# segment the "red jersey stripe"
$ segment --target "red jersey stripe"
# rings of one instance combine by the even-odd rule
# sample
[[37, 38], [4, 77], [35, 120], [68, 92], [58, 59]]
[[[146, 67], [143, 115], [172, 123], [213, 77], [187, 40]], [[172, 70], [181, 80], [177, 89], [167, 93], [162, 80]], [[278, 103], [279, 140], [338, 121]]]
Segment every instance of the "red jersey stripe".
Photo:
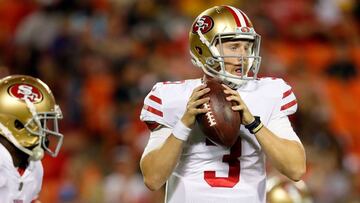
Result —
[[153, 95], [151, 95], [150, 94], [149, 99], [159, 104], [162, 104], [162, 100], [159, 98]]
[[23, 175], [26, 169], [24, 168], [19, 167], [18, 169], [17, 167], [18, 172], [20, 175], [21, 177]]
[[290, 95], [292, 93], [292, 89], [289, 89], [289, 90], [283, 93], [283, 98], [282, 96], [283, 99]]
[[297, 101], [295, 100], [292, 101], [282, 106], [281, 107], [281, 111], [284, 110], [285, 110], [297, 104]]
[[240, 19], [239, 18], [235, 12], [232, 8], [228, 6], [223, 6], [230, 11], [234, 18], [236, 22], [237, 26], [237, 27], [241, 27]]
[[163, 117], [163, 112], [162, 112], [157, 109], [147, 105], [146, 106], [145, 104], [143, 108], [148, 111], [161, 117]]

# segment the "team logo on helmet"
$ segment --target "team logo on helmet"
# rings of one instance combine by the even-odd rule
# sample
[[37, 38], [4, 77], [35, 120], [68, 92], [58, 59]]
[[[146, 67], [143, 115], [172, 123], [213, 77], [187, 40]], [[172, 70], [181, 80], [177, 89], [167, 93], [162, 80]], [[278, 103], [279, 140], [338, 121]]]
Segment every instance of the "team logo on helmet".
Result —
[[250, 28], [246, 27], [241, 27], [240, 29], [241, 31], [246, 33], [250, 32]]
[[197, 33], [198, 29], [199, 30], [204, 34], [208, 32], [213, 28], [214, 22], [212, 18], [208, 16], [201, 16], [194, 24], [192, 30], [193, 33]]
[[43, 97], [43, 96], [39, 90], [35, 87], [29, 84], [15, 84], [11, 86], [10, 85], [9, 91], [10, 95], [17, 98], [25, 100], [24, 99], [26, 98], [30, 101], [34, 103], [37, 103], [41, 101]]

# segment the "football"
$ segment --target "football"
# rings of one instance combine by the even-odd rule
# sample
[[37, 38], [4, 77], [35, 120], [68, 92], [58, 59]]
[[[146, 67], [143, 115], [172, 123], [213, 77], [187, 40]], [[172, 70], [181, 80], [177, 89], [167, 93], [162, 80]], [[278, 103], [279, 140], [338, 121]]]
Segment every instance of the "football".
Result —
[[202, 131], [211, 141], [223, 146], [230, 147], [236, 142], [240, 128], [241, 120], [241, 116], [239, 112], [231, 109], [233, 102], [225, 100], [227, 95], [222, 91], [225, 89], [221, 84], [221, 83], [213, 79], [211, 79], [206, 81], [207, 87], [210, 87], [210, 92], [204, 95], [203, 97], [210, 97], [210, 102], [203, 104], [203, 108], [209, 109], [208, 113], [197, 115], [196, 119], [199, 126]]

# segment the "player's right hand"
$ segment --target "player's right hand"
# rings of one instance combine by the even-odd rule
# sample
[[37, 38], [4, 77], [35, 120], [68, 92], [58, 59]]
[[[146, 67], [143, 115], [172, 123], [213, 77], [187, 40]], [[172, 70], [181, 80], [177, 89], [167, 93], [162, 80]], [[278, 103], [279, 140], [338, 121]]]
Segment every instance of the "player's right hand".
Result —
[[204, 95], [210, 91], [210, 88], [206, 87], [206, 84], [202, 84], [194, 89], [191, 95], [187, 104], [185, 112], [181, 120], [183, 124], [190, 128], [192, 128], [193, 124], [195, 123], [196, 115], [203, 113], [207, 113], [208, 109], [202, 108], [202, 104], [209, 102], [210, 98], [206, 97], [202, 98], [203, 96]]

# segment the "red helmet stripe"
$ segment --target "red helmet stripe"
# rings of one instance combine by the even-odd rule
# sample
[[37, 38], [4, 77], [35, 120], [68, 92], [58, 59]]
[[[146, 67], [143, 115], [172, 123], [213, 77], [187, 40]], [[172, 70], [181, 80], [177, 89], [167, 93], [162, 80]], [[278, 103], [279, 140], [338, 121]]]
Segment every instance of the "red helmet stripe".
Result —
[[230, 11], [230, 12], [233, 16], [236, 22], [237, 26], [238, 27], [242, 27], [239, 16], [238, 16], [233, 8], [229, 6], [224, 6], [226, 9]]
[[245, 13], [240, 10], [239, 10], [241, 14], [245, 21], [247, 27], [252, 27], [251, 21], [249, 19]]

